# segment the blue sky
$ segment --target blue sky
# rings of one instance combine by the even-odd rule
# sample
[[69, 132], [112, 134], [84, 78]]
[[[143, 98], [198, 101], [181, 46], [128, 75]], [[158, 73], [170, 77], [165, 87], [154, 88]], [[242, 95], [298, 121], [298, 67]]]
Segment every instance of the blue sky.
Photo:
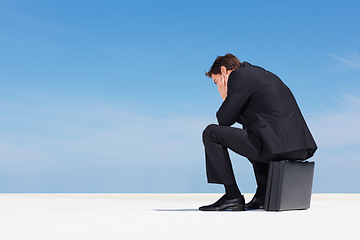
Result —
[[[359, 192], [360, 150], [360, 20], [358, 1], [221, 1], [158, 0], [154, 1], [68, 0], [0, 0], [0, 192], [130, 192], [223, 192], [222, 186], [207, 184], [201, 133], [208, 124], [216, 122], [215, 113], [222, 102], [216, 87], [204, 74], [208, 70], [216, 56], [231, 52], [240, 59], [265, 68], [277, 74], [292, 90], [319, 147], [313, 159], [316, 163], [313, 192]], [[238, 185], [243, 192], [255, 192], [255, 182], [250, 164], [242, 157], [232, 154]]]

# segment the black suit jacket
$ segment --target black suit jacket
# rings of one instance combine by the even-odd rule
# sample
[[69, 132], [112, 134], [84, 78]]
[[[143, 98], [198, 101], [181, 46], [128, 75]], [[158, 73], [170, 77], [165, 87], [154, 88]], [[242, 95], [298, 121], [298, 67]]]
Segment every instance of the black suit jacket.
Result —
[[288, 87], [274, 74], [260, 67], [244, 62], [239, 67], [230, 74], [228, 81], [228, 89], [227, 96], [216, 114], [219, 125], [231, 126], [236, 122], [242, 124], [244, 129], [248, 131], [249, 140], [260, 150], [257, 159], [250, 159], [256, 161], [267, 162], [274, 160], [304, 160], [312, 156], [317, 148], [316, 144], [310, 132], [293, 95]]

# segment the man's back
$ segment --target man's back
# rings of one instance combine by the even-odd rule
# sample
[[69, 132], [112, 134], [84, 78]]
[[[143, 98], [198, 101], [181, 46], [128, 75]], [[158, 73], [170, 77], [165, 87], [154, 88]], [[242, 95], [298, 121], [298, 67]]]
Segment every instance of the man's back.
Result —
[[[236, 86], [241, 88], [246, 87], [250, 93], [247, 100], [248, 104], [243, 109], [241, 113], [246, 119], [251, 119], [253, 114], [257, 113], [261, 113], [280, 118], [288, 117], [294, 111], [299, 111], [299, 109], [295, 99], [289, 88], [281, 81], [281, 79], [274, 74], [262, 68], [245, 63], [244, 67], [240, 67], [236, 73], [238, 73], [237, 82], [240, 86]], [[251, 120], [248, 124], [251, 124]]]

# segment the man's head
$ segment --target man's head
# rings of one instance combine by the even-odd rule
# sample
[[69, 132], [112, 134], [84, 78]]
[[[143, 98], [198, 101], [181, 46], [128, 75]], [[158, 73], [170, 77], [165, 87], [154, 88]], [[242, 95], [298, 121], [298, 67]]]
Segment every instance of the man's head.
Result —
[[[223, 56], [218, 56], [211, 67], [209, 71], [205, 73], [206, 76], [212, 78], [212, 75], [215, 75], [220, 74], [224, 72], [224, 70], [234, 70], [240, 67], [241, 62], [240, 62], [238, 58], [237, 58], [232, 54], [229, 53]], [[222, 67], [223, 65], [223, 69]]]

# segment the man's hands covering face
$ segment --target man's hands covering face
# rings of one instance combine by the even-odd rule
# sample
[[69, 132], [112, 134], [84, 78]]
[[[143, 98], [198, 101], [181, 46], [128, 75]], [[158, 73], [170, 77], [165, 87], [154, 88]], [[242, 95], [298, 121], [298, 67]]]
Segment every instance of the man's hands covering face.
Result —
[[225, 75], [221, 75], [220, 79], [221, 80], [217, 82], [217, 84], [218, 90], [220, 94], [222, 99], [225, 101], [225, 100], [227, 96], [227, 80]]

